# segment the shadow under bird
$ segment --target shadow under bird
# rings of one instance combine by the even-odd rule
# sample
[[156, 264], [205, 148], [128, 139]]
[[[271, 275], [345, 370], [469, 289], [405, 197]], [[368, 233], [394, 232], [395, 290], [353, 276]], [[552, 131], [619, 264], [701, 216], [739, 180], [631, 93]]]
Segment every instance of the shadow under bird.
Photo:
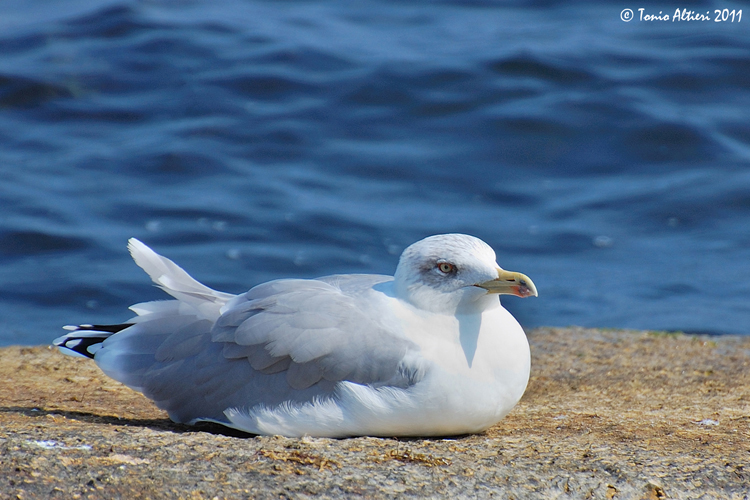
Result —
[[405, 248], [393, 277], [381, 275], [335, 275], [312, 279], [281, 279], [261, 284], [240, 295], [217, 292], [199, 283], [169, 259], [159, 255], [137, 239], [129, 239], [129, 249], [136, 263], [174, 300], [146, 302], [129, 307], [137, 316], [123, 324], [69, 326], [67, 334], [53, 341], [63, 353], [91, 357], [106, 374], [150, 398], [176, 422], [212, 421], [253, 434], [332, 437], [359, 436], [422, 436], [455, 435], [480, 432], [501, 420], [517, 403], [526, 388], [530, 370], [530, 351], [522, 326], [501, 305], [497, 295], [538, 296], [535, 286], [527, 276], [499, 268], [494, 251], [479, 238], [460, 234], [430, 236]]

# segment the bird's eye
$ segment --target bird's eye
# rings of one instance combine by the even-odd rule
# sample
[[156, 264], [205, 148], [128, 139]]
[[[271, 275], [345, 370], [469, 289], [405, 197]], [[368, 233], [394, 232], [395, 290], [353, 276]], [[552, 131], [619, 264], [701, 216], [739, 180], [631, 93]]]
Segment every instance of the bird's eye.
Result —
[[453, 273], [456, 269], [455, 265], [445, 262], [441, 262], [437, 264], [437, 266], [438, 270], [444, 274], [448, 274]]

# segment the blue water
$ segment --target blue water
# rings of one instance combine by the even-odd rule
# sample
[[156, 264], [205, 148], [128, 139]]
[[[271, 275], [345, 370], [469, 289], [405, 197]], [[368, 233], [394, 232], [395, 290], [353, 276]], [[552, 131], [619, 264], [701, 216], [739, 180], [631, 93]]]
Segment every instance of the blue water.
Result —
[[[538, 299], [505, 298], [504, 303], [525, 326], [572, 325], [749, 334], [750, 294], [750, 8], [740, 22], [639, 22], [637, 5], [627, 3], [516, 2], [270, 1], [4, 0], [0, 12], [0, 345], [49, 343], [66, 323], [125, 321], [131, 303], [165, 297], [131, 261], [125, 248], [128, 236], [138, 237], [215, 289], [238, 293], [268, 279], [348, 272], [392, 274], [402, 248], [431, 233], [464, 232], [481, 237], [496, 249], [501, 266], [530, 275], [541, 293]], [[679, 5], [699, 12], [743, 8], [739, 3], [686, 1]], [[664, 3], [645, 12], [673, 14], [675, 5]], [[637, 18], [623, 23], [619, 13], [629, 6]]]

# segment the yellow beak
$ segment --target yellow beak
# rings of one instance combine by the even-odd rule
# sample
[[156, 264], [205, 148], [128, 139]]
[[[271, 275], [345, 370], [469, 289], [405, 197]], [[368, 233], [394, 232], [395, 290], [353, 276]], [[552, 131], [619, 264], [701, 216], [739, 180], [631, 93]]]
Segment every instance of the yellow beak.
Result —
[[474, 285], [486, 289], [488, 293], [507, 294], [515, 295], [521, 297], [538, 296], [537, 290], [532, 280], [522, 273], [512, 272], [497, 268], [498, 278], [481, 283]]

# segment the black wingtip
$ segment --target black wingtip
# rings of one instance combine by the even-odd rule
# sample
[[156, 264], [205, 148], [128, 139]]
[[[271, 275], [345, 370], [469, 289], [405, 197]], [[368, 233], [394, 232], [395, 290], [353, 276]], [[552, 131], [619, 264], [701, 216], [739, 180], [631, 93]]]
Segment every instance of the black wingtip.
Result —
[[60, 348], [63, 353], [74, 356], [81, 356], [93, 359], [97, 351], [101, 348], [101, 344], [109, 337], [133, 325], [131, 324], [105, 325], [93, 325], [85, 324], [77, 326], [68, 326], [63, 328], [71, 332], [58, 338], [53, 341], [54, 345]]
[[85, 324], [73, 327], [65, 327], [66, 329], [70, 329], [73, 331], [81, 332], [82, 331], [93, 331], [104, 332], [108, 333], [113, 334], [117, 333], [133, 325], [133, 323], [123, 323], [125, 324], [103, 325], [97, 325]]

